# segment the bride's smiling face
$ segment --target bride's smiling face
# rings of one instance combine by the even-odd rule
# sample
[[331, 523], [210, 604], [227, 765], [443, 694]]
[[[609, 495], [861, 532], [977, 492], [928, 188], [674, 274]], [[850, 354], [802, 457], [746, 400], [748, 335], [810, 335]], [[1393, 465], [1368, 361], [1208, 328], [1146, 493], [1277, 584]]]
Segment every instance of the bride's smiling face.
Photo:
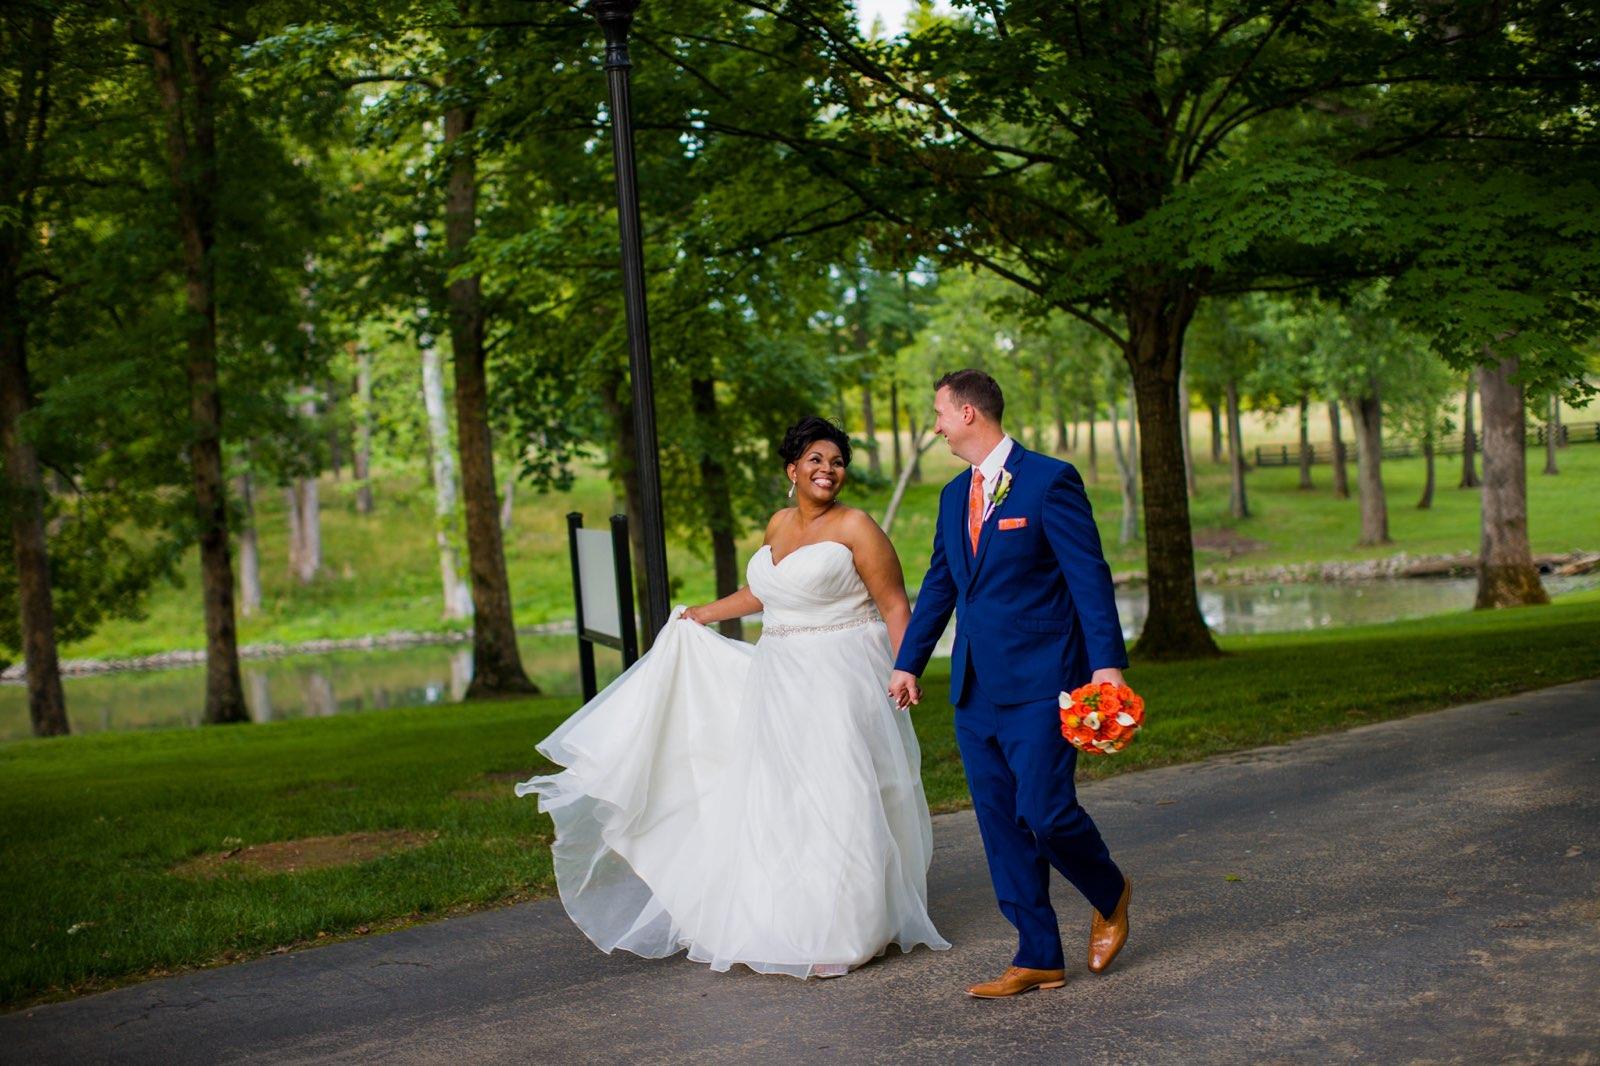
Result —
[[797, 498], [805, 498], [819, 504], [831, 503], [838, 495], [846, 480], [846, 465], [840, 449], [832, 441], [820, 440], [808, 444], [797, 462], [788, 465], [787, 471], [795, 484]]

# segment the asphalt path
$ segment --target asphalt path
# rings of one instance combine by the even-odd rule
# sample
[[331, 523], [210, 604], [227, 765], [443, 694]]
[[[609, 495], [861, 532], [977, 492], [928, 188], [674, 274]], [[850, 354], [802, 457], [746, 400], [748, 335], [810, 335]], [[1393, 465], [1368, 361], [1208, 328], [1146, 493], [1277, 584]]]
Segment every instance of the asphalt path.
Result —
[[673, 1062], [879, 1062], [1600, 1061], [1600, 679], [1091, 784], [1081, 794], [1134, 883], [1130, 946], [1104, 976], [1082, 967], [1089, 909], [1062, 881], [1055, 896], [1068, 933], [1069, 985], [1001, 1001], [972, 1001], [961, 990], [1004, 969], [1014, 936], [994, 907], [971, 813], [937, 817], [929, 909], [954, 950], [890, 955], [839, 980], [804, 982], [740, 970], [720, 975], [679, 958], [650, 961], [596, 951], [549, 900], [163, 980], [0, 1016], [0, 1059], [10, 1062]]

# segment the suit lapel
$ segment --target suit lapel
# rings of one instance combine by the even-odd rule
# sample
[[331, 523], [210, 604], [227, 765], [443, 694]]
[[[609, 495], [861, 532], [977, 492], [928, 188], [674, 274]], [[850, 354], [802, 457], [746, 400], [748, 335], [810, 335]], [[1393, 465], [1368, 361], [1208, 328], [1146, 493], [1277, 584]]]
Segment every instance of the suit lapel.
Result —
[[[990, 546], [998, 531], [996, 525], [1002, 511], [1011, 501], [1012, 494], [1008, 492], [1006, 498], [993, 508], [984, 523], [981, 531], [977, 555], [972, 561], [971, 572], [974, 579], [981, 568]], [[1013, 438], [1013, 446], [1004, 464], [1004, 469], [1012, 475], [1014, 485], [1023, 452], [1023, 446]], [[971, 557], [969, 540], [967, 556]]]

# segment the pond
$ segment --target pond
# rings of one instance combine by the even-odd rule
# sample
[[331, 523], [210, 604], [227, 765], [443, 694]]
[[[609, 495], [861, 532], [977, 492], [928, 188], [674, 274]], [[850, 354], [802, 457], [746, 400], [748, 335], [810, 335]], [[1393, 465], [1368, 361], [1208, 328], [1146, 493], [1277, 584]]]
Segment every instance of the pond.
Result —
[[[301, 655], [242, 662], [246, 701], [256, 721], [339, 714], [459, 700], [471, 678], [471, 645], [456, 644]], [[1474, 578], [1205, 587], [1199, 595], [1206, 622], [1222, 634], [1287, 632], [1389, 621], [1469, 609], [1476, 593]], [[199, 725], [202, 704], [203, 667], [190, 666], [68, 677], [63, 680], [74, 731], [85, 732]], [[527, 671], [547, 694], [577, 695], [575, 637], [530, 634], [519, 641]], [[21, 682], [0, 683], [0, 741], [29, 735], [25, 688]], [[1118, 607], [1130, 640], [1144, 621], [1146, 604], [1143, 588], [1118, 590]], [[1574, 578], [1545, 577], [1545, 587], [1553, 594], [1600, 586], [1600, 573]], [[620, 656], [606, 649], [596, 651], [602, 685], [621, 671]], [[947, 631], [937, 654], [948, 655], [953, 634]]]

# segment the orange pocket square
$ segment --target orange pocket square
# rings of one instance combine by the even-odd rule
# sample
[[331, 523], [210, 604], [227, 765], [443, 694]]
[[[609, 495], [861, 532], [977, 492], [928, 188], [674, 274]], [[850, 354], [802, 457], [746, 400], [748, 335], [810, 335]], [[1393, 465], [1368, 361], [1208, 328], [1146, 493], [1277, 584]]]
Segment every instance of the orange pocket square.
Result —
[[1012, 518], [1003, 518], [999, 520], [998, 527], [1001, 531], [1025, 528], [1027, 524], [1027, 517], [1016, 517]]

